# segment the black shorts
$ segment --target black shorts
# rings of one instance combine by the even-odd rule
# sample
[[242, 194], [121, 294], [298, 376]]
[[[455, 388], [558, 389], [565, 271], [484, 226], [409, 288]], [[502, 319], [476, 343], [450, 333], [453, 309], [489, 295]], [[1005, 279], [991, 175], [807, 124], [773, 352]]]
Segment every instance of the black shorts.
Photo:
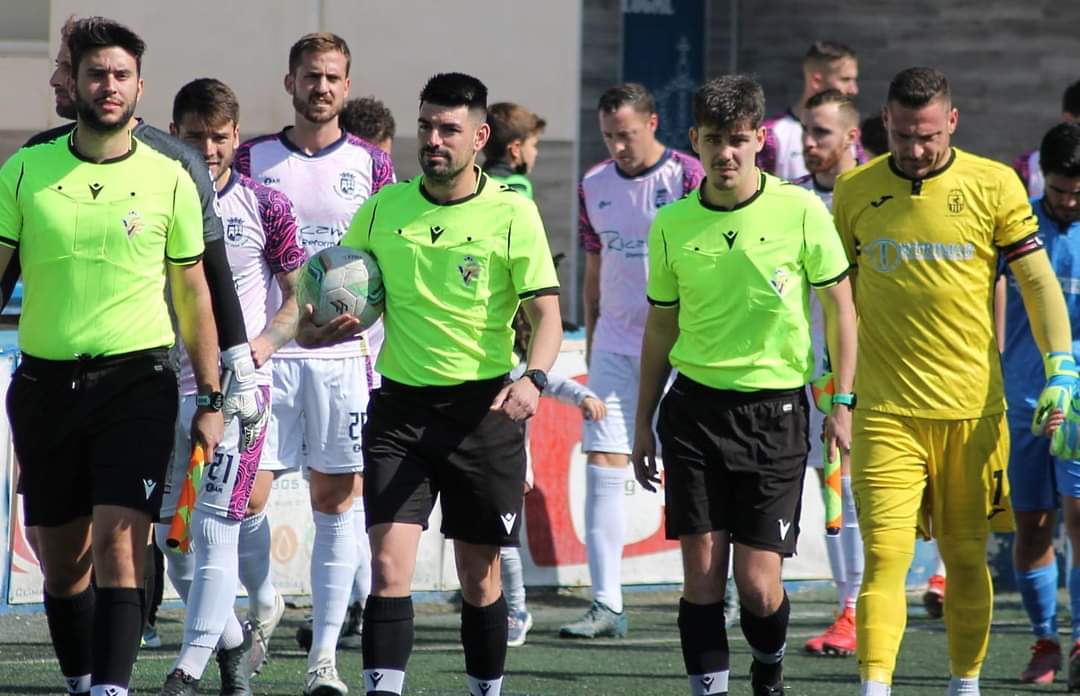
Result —
[[20, 486], [24, 494], [25, 518], [27, 525], [57, 526], [91, 514], [94, 505], [116, 505], [146, 512], [156, 521], [164, 486], [163, 480], [171, 455], [178, 408], [177, 376], [165, 348], [75, 361], [50, 361], [23, 355], [10, 385], [6, 401], [15, 450], [21, 469]]
[[442, 533], [448, 538], [474, 544], [518, 546], [526, 465], [524, 423], [516, 423], [503, 413], [489, 410], [493, 399], [506, 382], [505, 377], [447, 387], [412, 387], [383, 378], [381, 387], [372, 393], [362, 436], [364, 463], [364, 493], [368, 527], [389, 522], [417, 523], [426, 529], [437, 496], [441, 495]]
[[721, 530], [728, 530], [734, 542], [791, 556], [795, 553], [800, 517], [802, 487], [808, 453], [809, 408], [805, 390], [740, 392], [711, 389], [680, 374], [661, 402], [657, 427], [662, 450], [665, 475], [666, 533], [669, 539]]

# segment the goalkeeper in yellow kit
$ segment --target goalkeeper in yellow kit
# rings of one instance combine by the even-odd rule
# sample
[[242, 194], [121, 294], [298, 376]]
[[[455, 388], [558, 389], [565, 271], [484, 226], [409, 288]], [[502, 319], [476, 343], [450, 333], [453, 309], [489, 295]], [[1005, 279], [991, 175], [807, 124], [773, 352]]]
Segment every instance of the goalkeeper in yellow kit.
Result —
[[1053, 409], [1065, 410], [1076, 379], [1068, 317], [1061, 291], [1036, 233], [1036, 222], [1021, 183], [1008, 167], [949, 146], [958, 119], [944, 74], [931, 68], [910, 68], [894, 76], [883, 112], [891, 152], [842, 176], [836, 184], [833, 211], [853, 268], [856, 308], [860, 315], [852, 447], [852, 482], [865, 549], [865, 576], [857, 607], [857, 649], [863, 696], [887, 696], [906, 619], [905, 578], [912, 559], [916, 528], [936, 538], [952, 584], [965, 590], [951, 593], [945, 607], [951, 676], [947, 694], [978, 694], [978, 677], [988, 644], [993, 588], [984, 555], [989, 528], [1011, 528], [1006, 472], [1008, 439], [1000, 364], [992, 327], [992, 292], [1000, 253], [1018, 281], [1036, 342], [1045, 358], [1048, 386], [1040, 397], [1041, 413], [1033, 427], [1042, 432]]

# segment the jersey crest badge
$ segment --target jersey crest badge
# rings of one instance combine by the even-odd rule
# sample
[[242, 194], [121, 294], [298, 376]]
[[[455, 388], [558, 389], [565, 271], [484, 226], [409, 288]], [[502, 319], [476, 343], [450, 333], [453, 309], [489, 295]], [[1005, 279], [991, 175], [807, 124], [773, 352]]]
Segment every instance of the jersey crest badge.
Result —
[[144, 224], [141, 216], [136, 210], [132, 210], [122, 219], [122, 223], [129, 239], [133, 238], [137, 234], [142, 231]]
[[480, 263], [472, 256], [465, 256], [462, 262], [458, 267], [459, 272], [466, 287], [470, 286], [472, 281], [479, 277], [482, 269]]
[[231, 217], [226, 221], [225, 232], [226, 240], [231, 243], [235, 244], [241, 241], [243, 234], [243, 220], [239, 217]]
[[964, 194], [961, 189], [956, 188], [949, 191], [947, 195], [947, 209], [949, 215], [959, 215], [965, 210], [966, 204]]
[[341, 197], [347, 200], [351, 200], [356, 198], [361, 195], [359, 183], [359, 172], [354, 169], [347, 169], [339, 173], [338, 179], [334, 188], [335, 192]]
[[782, 297], [786, 288], [787, 288], [789, 277], [787, 271], [781, 267], [774, 271], [773, 277], [769, 282], [777, 294]]

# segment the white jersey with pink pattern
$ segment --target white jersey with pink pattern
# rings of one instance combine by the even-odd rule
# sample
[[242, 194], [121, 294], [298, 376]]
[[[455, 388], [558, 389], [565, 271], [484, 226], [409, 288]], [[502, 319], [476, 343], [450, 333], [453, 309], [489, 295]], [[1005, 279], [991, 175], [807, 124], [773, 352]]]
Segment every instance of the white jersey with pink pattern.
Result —
[[647, 250], [648, 231], [658, 208], [682, 198], [696, 188], [704, 177], [702, 166], [696, 158], [668, 148], [657, 163], [634, 177], [621, 173], [614, 160], [607, 160], [591, 168], [579, 184], [579, 231], [581, 246], [587, 253], [600, 255], [600, 310], [592, 341], [592, 349], [632, 356], [640, 355], [648, 304], [645, 293], [648, 263]]
[[[385, 185], [395, 181], [393, 165], [388, 155], [370, 143], [343, 131], [340, 139], [310, 156], [298, 148], [286, 137], [289, 127], [278, 133], [262, 136], [245, 142], [237, 152], [234, 166], [240, 172], [263, 184], [284, 192], [293, 202], [297, 221], [298, 239], [308, 257], [325, 248], [337, 245], [361, 204]], [[382, 331], [369, 331], [364, 338], [310, 351], [291, 342], [276, 353], [276, 357], [289, 359], [346, 357], [377, 353]]]
[[[301, 267], [305, 259], [304, 251], [297, 242], [296, 223], [291, 202], [285, 195], [234, 171], [226, 185], [218, 192], [218, 207], [225, 233], [226, 252], [244, 318], [247, 335], [251, 339], [259, 335], [280, 307], [280, 300], [271, 302], [271, 290], [277, 288], [275, 274], [294, 271]], [[196, 393], [197, 387], [187, 351], [181, 351], [181, 393], [187, 395]], [[257, 384], [271, 385], [271, 368], [269, 362], [257, 370]]]
[[833, 192], [833, 188], [825, 188], [818, 184], [818, 183], [812, 174], [807, 174], [792, 181], [793, 183], [813, 192], [822, 200], [830, 211], [832, 210]]

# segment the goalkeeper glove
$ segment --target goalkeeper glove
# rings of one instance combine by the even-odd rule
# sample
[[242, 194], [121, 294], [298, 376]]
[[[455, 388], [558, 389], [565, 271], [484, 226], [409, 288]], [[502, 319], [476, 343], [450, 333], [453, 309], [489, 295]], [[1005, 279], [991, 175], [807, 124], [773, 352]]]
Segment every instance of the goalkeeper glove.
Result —
[[1054, 457], [1073, 460], [1080, 459], [1080, 383], [1074, 387], [1070, 403], [1065, 411], [1065, 419], [1051, 437], [1050, 452]]
[[223, 370], [232, 374], [225, 395], [223, 415], [227, 421], [234, 417], [239, 417], [242, 431], [241, 449], [246, 450], [259, 439], [268, 421], [269, 413], [268, 405], [256, 384], [256, 372], [249, 345], [245, 343], [228, 348], [220, 354]]
[[1044, 366], [1047, 382], [1038, 399], [1031, 428], [1033, 435], [1043, 435], [1047, 420], [1055, 410], [1067, 415], [1072, 397], [1078, 382], [1078, 374], [1073, 354], [1064, 352], [1050, 352], [1044, 357]]

